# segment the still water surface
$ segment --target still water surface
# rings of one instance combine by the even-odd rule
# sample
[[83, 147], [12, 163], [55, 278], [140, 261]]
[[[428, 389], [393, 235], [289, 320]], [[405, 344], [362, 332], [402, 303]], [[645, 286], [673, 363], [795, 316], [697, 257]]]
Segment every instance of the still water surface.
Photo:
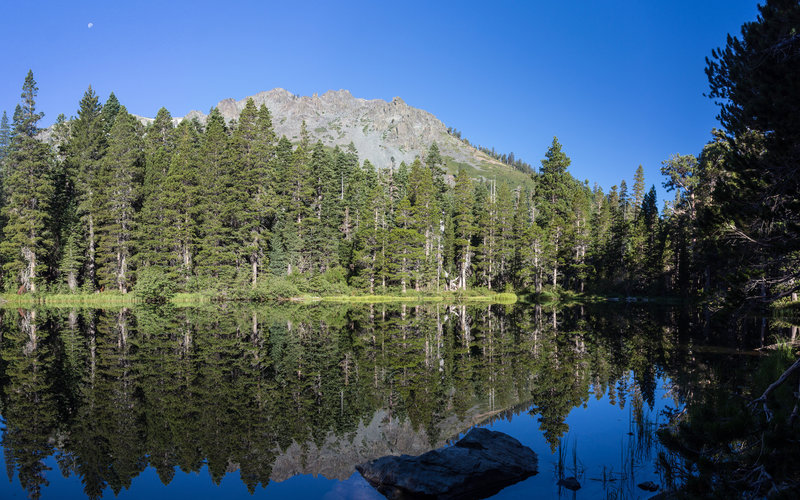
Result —
[[[496, 498], [649, 498], [636, 484], [649, 480], [666, 489], [672, 481], [659, 464], [660, 445], [653, 432], [669, 412], [685, 405], [698, 385], [735, 382], [747, 368], [748, 355], [704, 347], [710, 333], [696, 326], [697, 319], [677, 309], [634, 306], [552, 309], [530, 306], [414, 306], [394, 305], [254, 307], [226, 305], [201, 308], [113, 310], [81, 309], [0, 310], [0, 373], [3, 463], [10, 481], [0, 481], [1, 498], [383, 498], [354, 471], [355, 464], [389, 454], [419, 454], [452, 442], [475, 425], [507, 432], [539, 455], [539, 474], [502, 490]], [[576, 495], [555, 485], [560, 475], [577, 476], [583, 487]]]

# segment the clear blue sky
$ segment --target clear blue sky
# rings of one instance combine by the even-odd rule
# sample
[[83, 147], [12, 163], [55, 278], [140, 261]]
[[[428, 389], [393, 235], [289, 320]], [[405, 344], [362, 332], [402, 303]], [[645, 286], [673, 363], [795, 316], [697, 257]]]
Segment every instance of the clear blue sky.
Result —
[[13, 113], [27, 69], [32, 69], [40, 89], [38, 108], [46, 113], [45, 126], [59, 114], [74, 115], [83, 92], [90, 83], [104, 100], [112, 90], [130, 112], [151, 117], [163, 105], [178, 117], [193, 109], [205, 111], [225, 97], [241, 98], [280, 86], [301, 96], [344, 87], [357, 97], [386, 99], [400, 96], [409, 104], [429, 111], [476, 143], [511, 152], [537, 167], [555, 134], [572, 160], [572, 174], [607, 188], [624, 177], [630, 183], [637, 165], [644, 164], [647, 184], [661, 185], [660, 162], [674, 153], [698, 153], [716, 124], [716, 106], [702, 95], [707, 89], [704, 57], [757, 15], [756, 0], [603, 1], [593, 0], [494, 2], [393, 2], [374, 0], [361, 2], [107, 1], [4, 1], [0, 7], [0, 44], [3, 48], [0, 109]]

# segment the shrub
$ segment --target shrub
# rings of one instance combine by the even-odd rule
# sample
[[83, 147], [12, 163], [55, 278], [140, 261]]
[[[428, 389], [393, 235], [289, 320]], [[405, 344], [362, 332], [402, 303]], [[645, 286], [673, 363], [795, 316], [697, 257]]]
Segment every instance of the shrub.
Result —
[[278, 277], [272, 276], [259, 283], [257, 287], [252, 292], [252, 299], [263, 301], [269, 300], [282, 299], [295, 297], [301, 294], [301, 292], [296, 285], [284, 277]]
[[135, 295], [146, 303], [157, 304], [162, 304], [167, 302], [176, 294], [176, 286], [173, 280], [171, 280], [163, 268], [156, 266], [151, 266], [140, 270], [137, 274], [137, 280], [134, 289]]

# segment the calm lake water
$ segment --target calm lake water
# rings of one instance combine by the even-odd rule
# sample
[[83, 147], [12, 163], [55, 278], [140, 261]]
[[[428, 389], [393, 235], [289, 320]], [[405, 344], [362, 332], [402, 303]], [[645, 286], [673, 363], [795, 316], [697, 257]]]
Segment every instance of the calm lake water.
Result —
[[[672, 480], [657, 460], [662, 450], [653, 432], [669, 413], [687, 404], [696, 388], [713, 384], [736, 385], [754, 358], [735, 335], [706, 327], [702, 316], [671, 308], [621, 304], [555, 309], [532, 306], [245, 306], [228, 304], [201, 308], [113, 310], [81, 309], [0, 310], [0, 414], [2, 418], [2, 459], [9, 481], [0, 481], [1, 498], [342, 498], [383, 498], [354, 471], [355, 464], [389, 454], [419, 454], [452, 442], [476, 425], [510, 434], [538, 453], [539, 474], [502, 490], [496, 498], [649, 498], [636, 484], [649, 480], [666, 489]], [[576, 493], [557, 487], [558, 476], [577, 476], [583, 487]], [[761, 323], [761, 342], [769, 342], [770, 324]]]

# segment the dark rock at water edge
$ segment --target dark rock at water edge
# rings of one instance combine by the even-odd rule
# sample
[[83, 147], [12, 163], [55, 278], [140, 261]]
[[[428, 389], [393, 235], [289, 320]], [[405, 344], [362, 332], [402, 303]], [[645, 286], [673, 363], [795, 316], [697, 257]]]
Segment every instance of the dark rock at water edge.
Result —
[[563, 478], [559, 480], [557, 484], [573, 491], [575, 491], [581, 488], [579, 481], [574, 477], [569, 477], [567, 478]]
[[658, 491], [659, 487], [659, 486], [651, 481], [645, 481], [647, 482], [639, 483], [637, 486], [641, 489], [647, 491], [653, 492]]
[[506, 434], [481, 428], [475, 428], [453, 446], [437, 449], [418, 456], [387, 456], [358, 465], [356, 468], [367, 481], [381, 493], [391, 499], [438, 498], [481, 499], [492, 495], [504, 488], [537, 473], [537, 456], [532, 450]]

